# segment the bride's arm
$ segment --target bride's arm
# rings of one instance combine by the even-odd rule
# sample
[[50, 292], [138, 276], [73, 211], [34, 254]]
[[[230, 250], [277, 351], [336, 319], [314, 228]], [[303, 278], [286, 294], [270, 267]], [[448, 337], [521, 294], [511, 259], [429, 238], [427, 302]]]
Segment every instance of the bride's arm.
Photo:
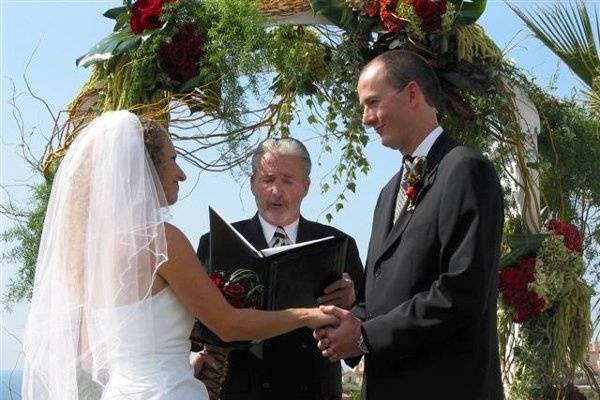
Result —
[[193, 247], [183, 233], [172, 225], [165, 223], [165, 230], [169, 260], [160, 266], [158, 270], [159, 275], [165, 279], [185, 306], [206, 326], [218, 335], [222, 340], [229, 341], [263, 339], [285, 333], [303, 326], [315, 328], [336, 323], [336, 319], [324, 314], [318, 309], [291, 309], [280, 311], [263, 311], [251, 309], [238, 309], [231, 306], [212, 283], [198, 259]]

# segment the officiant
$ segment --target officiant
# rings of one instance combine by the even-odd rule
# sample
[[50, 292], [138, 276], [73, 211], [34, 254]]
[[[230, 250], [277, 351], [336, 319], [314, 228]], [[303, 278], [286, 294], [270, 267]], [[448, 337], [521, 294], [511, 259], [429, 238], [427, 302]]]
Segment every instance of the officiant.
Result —
[[[252, 155], [251, 189], [259, 211], [251, 218], [231, 224], [257, 249], [297, 243], [329, 236], [348, 236], [348, 250], [343, 277], [325, 288], [324, 293], [318, 299], [319, 304], [332, 304], [347, 310], [364, 297], [363, 268], [354, 239], [335, 228], [305, 219], [300, 213], [301, 204], [310, 187], [311, 159], [306, 147], [298, 140], [291, 138], [276, 139], [270, 138], [260, 143]], [[229, 354], [227, 375], [221, 390], [221, 400], [256, 400], [283, 399], [340, 400], [342, 395], [341, 378], [341, 366], [339, 362], [331, 363], [322, 357], [309, 329], [300, 329], [265, 341], [245, 350], [234, 350]], [[203, 264], [208, 265], [210, 243], [209, 234], [201, 236], [197, 253]], [[214, 359], [201, 353], [194, 363], [203, 363], [204, 368], [210, 368]]]

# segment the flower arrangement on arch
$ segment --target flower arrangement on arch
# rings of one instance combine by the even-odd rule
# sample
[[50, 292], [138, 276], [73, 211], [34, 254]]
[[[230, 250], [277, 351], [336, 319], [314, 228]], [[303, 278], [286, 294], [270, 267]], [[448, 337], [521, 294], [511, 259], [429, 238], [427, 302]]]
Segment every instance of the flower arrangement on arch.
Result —
[[[586, 398], [573, 387], [575, 372], [586, 359], [588, 345], [593, 333], [591, 322], [591, 297], [594, 291], [584, 278], [585, 269], [582, 253], [582, 236], [575, 225], [556, 219], [550, 219], [544, 226], [544, 232], [537, 234], [517, 234], [508, 236], [509, 253], [502, 257], [499, 278], [499, 294], [498, 309], [500, 350], [503, 368], [512, 368], [509, 385], [509, 396], [516, 399], [529, 398]], [[520, 329], [513, 329], [511, 324], [518, 324]]]
[[416, 52], [427, 60], [438, 76], [444, 96], [441, 102], [452, 114], [463, 120], [471, 120], [475, 117], [467, 97], [472, 96], [483, 95], [493, 90], [503, 57], [501, 51], [476, 22], [485, 10], [486, 0], [465, 1], [461, 0], [310, 0], [314, 11], [328, 18], [343, 29], [360, 31], [371, 30], [377, 38], [372, 45], [373, 55], [396, 49], [404, 49]]
[[584, 270], [583, 261], [581, 256], [582, 248], [582, 240], [578, 229], [572, 224], [566, 223], [556, 219], [550, 219], [546, 225], [547, 233], [536, 235], [514, 235], [509, 239], [513, 252], [503, 259], [503, 266], [499, 278], [499, 289], [501, 301], [511, 313], [513, 322], [521, 324], [537, 317], [545, 310], [551, 307], [565, 295], [563, 287], [571, 288], [569, 281], [581, 281]]

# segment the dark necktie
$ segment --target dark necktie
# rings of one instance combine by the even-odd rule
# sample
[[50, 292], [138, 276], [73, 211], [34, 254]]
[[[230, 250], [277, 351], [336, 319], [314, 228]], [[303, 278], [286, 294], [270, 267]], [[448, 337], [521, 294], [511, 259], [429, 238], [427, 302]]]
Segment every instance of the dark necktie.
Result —
[[287, 235], [283, 227], [279, 226], [278, 226], [269, 244], [270, 247], [277, 247], [289, 244], [289, 240]]
[[407, 177], [408, 179], [408, 171], [407, 164], [412, 163], [414, 158], [410, 155], [404, 155], [402, 163], [403, 164], [402, 171], [402, 175], [396, 199], [393, 222], [395, 223], [400, 215], [406, 204], [407, 199], [406, 191], [408, 187]]

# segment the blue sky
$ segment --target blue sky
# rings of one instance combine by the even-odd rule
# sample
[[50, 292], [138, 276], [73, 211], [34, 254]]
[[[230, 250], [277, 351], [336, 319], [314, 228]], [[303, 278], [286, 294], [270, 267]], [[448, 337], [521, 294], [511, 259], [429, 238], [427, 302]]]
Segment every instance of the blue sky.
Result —
[[[25, 185], [35, 183], [38, 178], [19, 156], [19, 133], [9, 104], [13, 98], [13, 86], [33, 152], [37, 155], [43, 150], [43, 137], [51, 127], [50, 115], [40, 104], [24, 94], [25, 86], [22, 76], [26, 73], [31, 87], [36, 94], [45, 99], [54, 113], [64, 109], [88, 76], [89, 71], [75, 68], [75, 59], [111, 31], [112, 23], [100, 15], [107, 9], [121, 5], [121, 1], [106, 1], [0, 0], [0, 20], [1, 34], [0, 56], [1, 122], [0, 183], [10, 191], [12, 200], [22, 204], [26, 201]], [[227, 219], [235, 220], [251, 216], [256, 210], [246, 180], [237, 181], [228, 173], [202, 173], [183, 163], [189, 181], [182, 185], [180, 200], [172, 209], [173, 223], [181, 228], [195, 245], [199, 236], [207, 230], [208, 222], [207, 209], [209, 205], [216, 207]], [[530, 38], [520, 22], [503, 2], [491, 0], [480, 22], [491, 37], [522, 68], [544, 86], [558, 73], [558, 95], [570, 97], [578, 83], [571, 73], [549, 52], [538, 42]], [[373, 168], [368, 176], [359, 178], [357, 193], [348, 197], [349, 201], [341, 212], [335, 215], [333, 225], [354, 236], [364, 261], [370, 232], [372, 212], [380, 189], [396, 171], [400, 160], [398, 153], [382, 147], [374, 134], [366, 152]], [[20, 340], [28, 307], [26, 303], [18, 305], [12, 313], [3, 312], [0, 348], [0, 370], [12, 369], [20, 364]], [[319, 184], [337, 157], [320, 154], [319, 140], [306, 140], [315, 165], [312, 176], [313, 186], [302, 207], [304, 217], [324, 221], [324, 209], [334, 199], [320, 195]], [[15, 270], [15, 266], [3, 264], [0, 277], [2, 292]], [[310, 139], [314, 130], [302, 123], [294, 128], [294, 134], [301, 138]], [[11, 222], [3, 217], [0, 221], [0, 232], [11, 226]], [[534, 1], [514, 2], [523, 7], [531, 7]], [[6, 202], [6, 194], [2, 192], [0, 201]], [[0, 247], [3, 253], [6, 247]]]

